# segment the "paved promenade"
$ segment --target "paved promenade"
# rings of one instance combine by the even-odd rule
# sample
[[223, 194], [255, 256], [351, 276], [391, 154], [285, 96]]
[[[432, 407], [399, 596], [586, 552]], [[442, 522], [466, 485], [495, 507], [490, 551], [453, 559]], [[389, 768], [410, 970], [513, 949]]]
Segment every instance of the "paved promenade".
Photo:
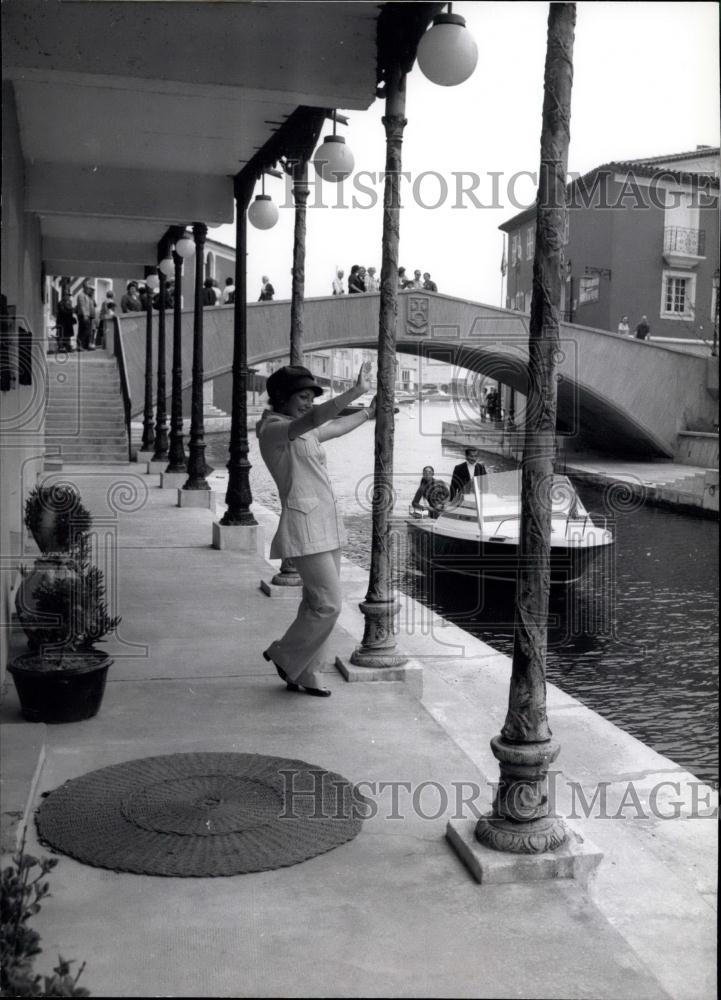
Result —
[[[404, 598], [399, 643], [423, 666], [423, 694], [402, 682], [346, 683], [328, 660], [326, 680], [334, 696], [323, 700], [287, 692], [260, 653], [294, 615], [295, 600], [265, 597], [258, 585], [274, 571], [264, 557], [211, 549], [212, 511], [175, 507], [176, 495], [131, 466], [64, 468], [61, 478], [74, 480], [100, 526], [116, 539], [115, 553], [106, 573], [123, 617], [103, 706], [92, 721], [46, 728], [20, 722], [14, 690], [9, 690], [2, 711], [15, 794], [31, 758], [17, 759], [31, 739], [45, 748], [33, 798], [97, 767], [137, 758], [188, 751], [233, 751], [297, 757], [341, 773], [355, 782], [407, 782], [412, 791], [427, 781], [447, 791], [448, 807], [438, 811], [439, 796], [418, 799], [423, 809], [412, 809], [412, 793], [400, 792], [396, 819], [387, 793], [375, 796], [378, 811], [350, 843], [291, 868], [226, 878], [188, 879], [138, 876], [88, 867], [64, 856], [51, 876], [51, 896], [34, 923], [43, 941], [37, 970], [48, 971], [56, 955], [88, 962], [82, 981], [94, 996], [335, 996], [588, 998], [704, 1000], [715, 993], [716, 824], [712, 818], [687, 818], [695, 794], [701, 812], [710, 812], [707, 786], [552, 686], [548, 688], [551, 728], [562, 746], [555, 786], [558, 812], [578, 814], [570, 825], [605, 853], [599, 870], [587, 887], [570, 880], [479, 886], [444, 839], [459, 782], [484, 789], [476, 807], [487, 810], [498, 771], [488, 745], [505, 715], [510, 665], [507, 658]], [[346, 603], [331, 652], [348, 657], [363, 632], [357, 603], [364, 595], [367, 573], [345, 561], [343, 571]], [[600, 781], [607, 782], [605, 819], [595, 807], [587, 818], [570, 797], [581, 787], [589, 803]], [[276, 516], [256, 505], [268, 548]], [[30, 823], [27, 849], [41, 852]]]

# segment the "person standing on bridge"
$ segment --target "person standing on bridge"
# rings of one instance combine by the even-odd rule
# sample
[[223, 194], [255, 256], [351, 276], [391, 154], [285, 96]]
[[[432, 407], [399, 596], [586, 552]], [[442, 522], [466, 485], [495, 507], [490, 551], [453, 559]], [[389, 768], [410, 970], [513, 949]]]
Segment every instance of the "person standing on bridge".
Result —
[[272, 301], [274, 296], [275, 291], [268, 277], [268, 276], [263, 275], [261, 281], [262, 282], [260, 295], [258, 301]]
[[365, 282], [365, 287], [367, 292], [378, 292], [380, 289], [380, 282], [377, 276], [375, 266], [368, 266]]
[[351, 268], [348, 283], [348, 290], [349, 294], [357, 294], [365, 292], [365, 285], [361, 273], [361, 266], [353, 264]]
[[235, 288], [234, 279], [231, 277], [226, 277], [225, 282], [225, 286], [222, 293], [222, 305], [234, 304], [235, 300]]
[[619, 335], [626, 336], [630, 336], [630, 327], [628, 321], [628, 316], [624, 315], [618, 325], [617, 331]]
[[341, 295], [345, 294], [345, 290], [343, 286], [344, 271], [338, 267], [336, 270], [336, 276], [332, 283], [332, 295]]
[[322, 649], [333, 629], [341, 610], [342, 594], [339, 577], [341, 548], [347, 538], [327, 471], [322, 442], [348, 433], [375, 417], [376, 405], [375, 396], [370, 406], [341, 417], [343, 409], [371, 389], [370, 362], [363, 362], [354, 387], [316, 407], [313, 400], [324, 392], [307, 367], [287, 365], [269, 375], [266, 385], [271, 410], [266, 410], [256, 428], [261, 455], [276, 484], [281, 502], [281, 517], [270, 550], [270, 558], [291, 559], [303, 582], [302, 599], [295, 619], [282, 637], [272, 642], [262, 654], [273, 665], [290, 690], [320, 696], [330, 696], [330, 690], [319, 687], [316, 672], [322, 664]]
[[636, 339], [645, 340], [649, 339], [650, 327], [647, 320], [647, 316], [643, 315], [635, 331], [635, 335]]
[[126, 293], [122, 296], [120, 304], [120, 310], [122, 313], [133, 312], [141, 312], [143, 308], [140, 298], [138, 288], [138, 283], [134, 281], [129, 281], [126, 286]]

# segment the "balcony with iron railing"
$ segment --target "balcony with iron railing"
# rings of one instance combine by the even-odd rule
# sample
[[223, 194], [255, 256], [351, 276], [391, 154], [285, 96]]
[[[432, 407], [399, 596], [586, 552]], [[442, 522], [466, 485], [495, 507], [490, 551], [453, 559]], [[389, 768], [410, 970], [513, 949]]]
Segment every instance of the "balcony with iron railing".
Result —
[[665, 227], [664, 232], [664, 257], [670, 265], [680, 267], [693, 267], [697, 260], [705, 257], [705, 231], [697, 228], [675, 227]]

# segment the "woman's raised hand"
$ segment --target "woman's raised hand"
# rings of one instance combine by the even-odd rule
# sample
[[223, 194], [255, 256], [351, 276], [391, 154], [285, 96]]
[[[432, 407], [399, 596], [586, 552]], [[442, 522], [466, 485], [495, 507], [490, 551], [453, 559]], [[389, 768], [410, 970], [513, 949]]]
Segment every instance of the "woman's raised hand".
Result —
[[366, 361], [361, 365], [357, 379], [356, 386], [361, 389], [363, 393], [370, 391], [371, 385], [370, 377], [371, 375], [372, 365], [370, 361]]

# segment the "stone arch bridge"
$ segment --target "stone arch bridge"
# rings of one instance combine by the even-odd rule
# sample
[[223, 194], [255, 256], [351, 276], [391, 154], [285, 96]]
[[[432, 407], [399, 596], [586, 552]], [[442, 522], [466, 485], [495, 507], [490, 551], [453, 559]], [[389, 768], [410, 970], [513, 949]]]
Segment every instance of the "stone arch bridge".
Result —
[[[713, 382], [716, 359], [573, 324], [560, 325], [558, 431], [592, 448], [611, 453], [652, 457], [672, 457], [677, 450], [677, 435], [691, 426], [717, 421], [717, 382]], [[448, 362], [458, 368], [459, 379], [474, 372], [496, 379], [525, 394], [527, 388], [528, 316], [440, 294], [410, 291], [399, 294], [397, 351]], [[354, 347], [376, 349], [380, 295], [374, 294], [306, 299], [304, 318], [304, 351]], [[248, 363], [252, 366], [289, 355], [290, 301], [248, 305]], [[233, 335], [233, 306], [204, 309], [204, 379], [216, 378], [232, 369]], [[120, 318], [120, 331], [133, 415], [142, 413], [144, 393], [145, 315], [133, 314]], [[187, 309], [182, 315], [183, 387], [191, 384], [193, 312]], [[172, 312], [166, 318], [166, 364], [168, 392], [171, 388]]]

